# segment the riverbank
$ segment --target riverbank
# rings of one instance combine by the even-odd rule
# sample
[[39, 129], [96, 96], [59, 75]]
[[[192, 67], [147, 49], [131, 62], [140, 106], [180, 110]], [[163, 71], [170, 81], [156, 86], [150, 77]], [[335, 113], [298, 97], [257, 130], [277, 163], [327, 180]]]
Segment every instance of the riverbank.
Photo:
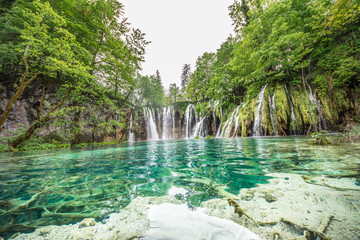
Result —
[[[354, 125], [347, 128], [341, 133], [337, 132], [331, 133], [332, 132], [323, 131], [316, 133], [312, 133], [309, 139], [309, 143], [316, 145], [339, 144], [346, 142], [355, 142], [360, 141], [360, 125]], [[96, 142], [88, 143], [82, 143], [71, 146], [70, 143], [51, 142], [47, 142], [39, 138], [25, 143], [17, 148], [16, 151], [24, 151], [41, 150], [58, 149], [62, 149], [74, 147], [79, 147], [96, 146], [117, 144], [125, 142], [125, 141]], [[0, 142], [0, 152], [10, 152], [8, 147], [4, 138]], [[206, 135], [205, 139], [212, 139], [217, 138], [210, 135]], [[194, 139], [201, 139], [197, 135]]]
[[[262, 239], [317, 239], [356, 239], [360, 238], [360, 220], [358, 216], [360, 208], [360, 184], [359, 179], [351, 178], [338, 178], [316, 177], [312, 178], [306, 175], [274, 173], [267, 175], [271, 178], [268, 184], [262, 184], [250, 189], [242, 189], [239, 195], [226, 199], [214, 199], [202, 203], [201, 208], [197, 208], [196, 212], [231, 221], [250, 230]], [[184, 211], [183, 207], [172, 207], [175, 211], [166, 215], [162, 215], [163, 221], [151, 219], [151, 209], [168, 209], [169, 205], [160, 205], [166, 203], [183, 206], [184, 202], [180, 201], [181, 197], [181, 191], [174, 196], [156, 197], [137, 197], [125, 208], [118, 213], [111, 214], [108, 219], [97, 223], [92, 219], [86, 219], [76, 224], [71, 225], [41, 227], [31, 234], [15, 234], [12, 239], [144, 239], [153, 239], [157, 236], [171, 236], [175, 239], [184, 239], [187, 233], [179, 234], [175, 236], [170, 233], [175, 231], [171, 223], [180, 219], [176, 218], [176, 209]], [[225, 239], [214, 233], [219, 228], [215, 227], [209, 237], [219, 236], [215, 239]], [[176, 229], [184, 229], [185, 221], [179, 221]], [[155, 224], [158, 232], [153, 233]], [[209, 224], [203, 220], [203, 224]], [[193, 217], [189, 221], [197, 218]], [[205, 218], [210, 222], [210, 218]]]
[[[109, 145], [118, 144], [123, 142], [125, 141], [114, 141], [112, 142], [102, 142], [84, 143], [76, 144], [72, 146], [68, 143], [31, 143], [31, 142], [23, 146], [18, 147], [15, 151], [27, 151], [42, 150], [61, 149], [72, 148], [81, 147], [96, 146]], [[0, 152], [11, 152], [6, 144], [2, 143], [4, 144], [0, 144]]]

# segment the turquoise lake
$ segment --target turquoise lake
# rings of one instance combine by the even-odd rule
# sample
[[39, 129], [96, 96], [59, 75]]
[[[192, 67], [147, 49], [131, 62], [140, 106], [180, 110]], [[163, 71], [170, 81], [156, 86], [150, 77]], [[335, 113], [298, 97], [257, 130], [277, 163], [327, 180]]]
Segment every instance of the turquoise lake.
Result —
[[201, 180], [210, 180], [217, 184], [227, 184], [227, 191], [233, 194], [239, 194], [240, 189], [254, 187], [258, 184], [266, 184], [269, 177], [265, 174], [277, 172], [304, 174], [312, 176], [323, 175], [333, 177], [358, 174], [360, 167], [360, 143], [329, 146], [314, 146], [307, 143], [308, 139], [301, 137], [264, 137], [260, 138], [202, 139], [134, 142], [97, 147], [90, 147], [78, 149], [8, 153], [0, 153], [0, 236], [7, 237], [16, 232], [28, 232], [39, 226], [67, 224], [82, 220], [83, 216], [93, 216], [100, 221], [113, 212], [117, 212], [138, 196], [160, 196], [171, 194], [170, 189], [184, 189], [175, 196], [187, 202], [190, 207], [198, 207], [202, 201], [220, 197]]

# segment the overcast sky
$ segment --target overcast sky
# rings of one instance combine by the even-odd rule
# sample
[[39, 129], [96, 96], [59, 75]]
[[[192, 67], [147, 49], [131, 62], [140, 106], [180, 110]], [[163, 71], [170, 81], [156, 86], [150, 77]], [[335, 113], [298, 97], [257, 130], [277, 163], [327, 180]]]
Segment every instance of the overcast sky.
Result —
[[145, 63], [141, 64], [143, 69], [142, 74], [147, 75], [155, 74], [156, 70], [159, 69], [164, 87], [167, 88], [171, 83], [175, 83], [180, 86], [180, 79], [182, 68], [185, 63], [190, 63], [193, 72], [197, 57], [201, 55], [205, 52], [215, 52], [226, 39], [233, 31], [227, 7], [232, 4], [233, 0], [120, 0], [125, 6], [125, 15], [134, 28], [140, 28], [146, 35], [146, 40], [151, 41], [146, 50]]

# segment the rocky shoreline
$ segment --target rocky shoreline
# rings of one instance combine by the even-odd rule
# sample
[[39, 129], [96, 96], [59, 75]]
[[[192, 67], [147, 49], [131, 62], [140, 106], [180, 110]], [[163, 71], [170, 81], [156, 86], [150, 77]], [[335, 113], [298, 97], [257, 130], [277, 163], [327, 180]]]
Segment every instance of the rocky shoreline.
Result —
[[[251, 189], [242, 189], [238, 196], [228, 195], [222, 199], [215, 199], [204, 202], [195, 210], [188, 210], [184, 202], [177, 200], [177, 196], [151, 197], [137, 197], [128, 206], [118, 213], [110, 214], [109, 218], [101, 222], [97, 222], [93, 219], [85, 219], [79, 223], [59, 226], [48, 226], [40, 228], [30, 234], [15, 234], [11, 239], [108, 239], [158, 239], [165, 236], [169, 239], [185, 239], [190, 230], [186, 231], [200, 221], [204, 229], [197, 228], [199, 233], [203, 231], [210, 232], [207, 236], [194, 236], [194, 239], [228, 239], [229, 234], [237, 234], [234, 239], [352, 239], [360, 239], [360, 220], [359, 216], [360, 202], [360, 187], [358, 181], [352, 178], [334, 178], [318, 177], [312, 178], [306, 175], [275, 173], [268, 176], [274, 177], [269, 180], [269, 184], [263, 184]], [[213, 227], [211, 231], [206, 231], [206, 224]], [[187, 221], [195, 221], [188, 227]], [[183, 237], [179, 230], [184, 232]], [[237, 227], [231, 225], [236, 223]]]

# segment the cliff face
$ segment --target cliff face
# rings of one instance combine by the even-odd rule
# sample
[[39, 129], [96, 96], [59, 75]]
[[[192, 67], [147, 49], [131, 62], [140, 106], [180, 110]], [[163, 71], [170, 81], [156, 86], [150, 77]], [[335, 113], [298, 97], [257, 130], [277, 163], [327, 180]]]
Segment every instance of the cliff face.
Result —
[[[272, 86], [263, 86], [259, 95], [238, 105], [224, 106], [218, 102], [188, 103], [186, 110], [179, 108], [175, 105], [161, 109], [146, 109], [153, 114], [146, 116], [140, 113], [135, 121], [138, 121], [137, 126], [142, 126], [136, 131], [138, 136], [137, 140], [152, 139], [172, 139], [214, 136], [220, 137], [253, 136], [274, 136], [305, 135], [315, 131], [327, 130], [332, 131], [341, 131], [351, 125], [360, 124], [360, 106], [359, 101], [360, 93], [358, 88], [354, 89], [350, 88], [335, 92], [330, 91], [326, 94], [321, 94], [308, 84], [307, 91], [297, 86], [279, 85]], [[157, 133], [153, 134], [149, 130], [151, 121], [155, 124]]]
[[[75, 114], [69, 113], [59, 122], [49, 124], [38, 130], [35, 137], [44, 137], [74, 144], [86, 142], [109, 142], [129, 139], [129, 134], [132, 133], [136, 141], [154, 139], [175, 139], [212, 136], [223, 137], [250, 136], [303, 135], [316, 130], [341, 131], [347, 126], [359, 123], [360, 119], [359, 89], [346, 89], [340, 92], [330, 92], [326, 95], [319, 95], [315, 89], [305, 92], [299, 88], [282, 85], [264, 86], [258, 96], [239, 105], [223, 106], [218, 102], [192, 104], [185, 102], [159, 109], [143, 108], [138, 107], [134, 109], [125, 108], [120, 115], [116, 116], [105, 110], [99, 112], [89, 104], [84, 104], [82, 110]], [[12, 111], [2, 130], [1, 137], [8, 137], [30, 125], [36, 118], [42, 92], [40, 88], [32, 87], [27, 89], [21, 97], [15, 103]], [[46, 92], [43, 113], [47, 112], [47, 106], [53, 106], [59, 103], [55, 87], [48, 87]], [[0, 115], [14, 91], [10, 86], [0, 85]], [[105, 119], [106, 128], [101, 128], [98, 119]], [[121, 120], [119, 126], [110, 123], [114, 120]], [[72, 103], [68, 102], [66, 106], [71, 108]], [[78, 123], [76, 131], [72, 128]], [[129, 128], [131, 119], [133, 127]]]
[[[81, 111], [75, 114], [69, 113], [55, 119], [55, 121], [44, 126], [37, 131], [34, 137], [43, 137], [60, 141], [74, 143], [112, 141], [127, 139], [127, 128], [126, 124], [129, 117], [125, 109], [123, 112], [124, 122], [121, 126], [111, 125], [104, 130], [99, 127], [96, 121], [89, 120], [99, 117], [107, 119], [120, 119], [120, 116], [114, 116], [105, 110], [101, 112], [97, 112], [90, 104], [85, 104]], [[32, 124], [37, 118], [37, 114], [42, 94], [42, 89], [36, 86], [40, 84], [35, 84], [25, 90], [25, 91], [15, 103], [9, 116], [2, 129], [0, 137], [9, 137], [14, 135], [14, 133], [24, 130]], [[44, 114], [52, 107], [59, 104], [60, 100], [57, 96], [55, 86], [47, 86], [45, 95], [42, 114]], [[6, 105], [15, 92], [12, 86], [0, 85], [0, 114], [2, 114]], [[71, 109], [72, 103], [68, 100], [64, 107]], [[77, 122], [78, 124], [76, 132], [72, 129]]]
[[[42, 92], [40, 88], [33, 87], [25, 90], [24, 94], [14, 103], [12, 110], [9, 116], [2, 129], [0, 137], [6, 137], [10, 136], [14, 132], [18, 131], [19, 129], [28, 127], [31, 123], [37, 119], [37, 113], [40, 103]], [[15, 91], [12, 86], [0, 85], [0, 114], [2, 114], [9, 100], [13, 95]], [[46, 103], [44, 107], [44, 111], [48, 110], [47, 109], [46, 104], [54, 105], [57, 103], [54, 88], [48, 88], [45, 95], [45, 99]], [[55, 128], [48, 126], [49, 127], [40, 129], [38, 133], [41, 135], [45, 135], [51, 133]]]

